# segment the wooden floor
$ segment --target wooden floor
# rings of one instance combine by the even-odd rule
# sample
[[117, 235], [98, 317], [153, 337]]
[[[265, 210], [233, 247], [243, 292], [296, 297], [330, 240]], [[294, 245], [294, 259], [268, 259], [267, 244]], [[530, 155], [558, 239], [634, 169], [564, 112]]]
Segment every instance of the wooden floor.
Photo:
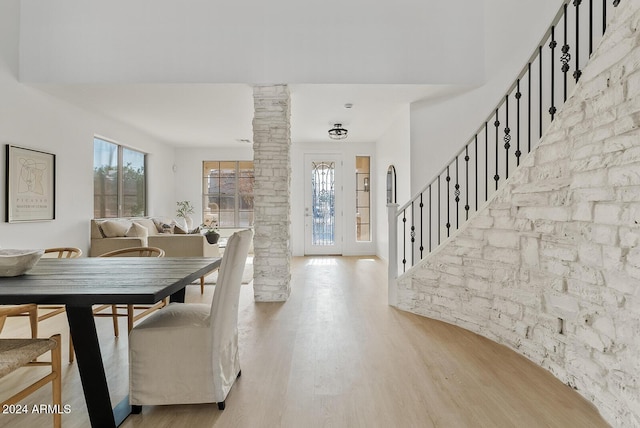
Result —
[[[386, 304], [386, 266], [375, 258], [337, 257], [314, 257], [293, 259], [291, 298], [285, 303], [254, 303], [251, 285], [243, 286], [239, 319], [242, 376], [230, 392], [223, 412], [215, 404], [144, 407], [142, 414], [129, 416], [121, 426], [158, 428], [165, 427], [304, 427], [607, 427], [595, 409], [574, 391], [537, 366], [504, 347], [459, 328], [396, 310]], [[127, 394], [127, 338], [114, 339], [109, 319], [99, 318], [97, 323], [113, 401], [119, 401]], [[76, 365], [64, 363], [63, 403], [71, 405], [71, 412], [63, 416], [63, 427], [89, 427]], [[0, 427], [50, 427], [51, 415], [0, 415]], [[41, 322], [41, 337], [60, 331], [63, 335], [63, 363], [66, 359], [68, 330], [64, 315]], [[27, 318], [8, 320], [1, 337], [28, 336]], [[0, 399], [26, 376], [23, 371], [0, 379]], [[29, 405], [51, 402], [49, 387], [24, 401]], [[187, 301], [201, 301], [198, 285], [187, 289]], [[203, 300], [211, 299], [213, 288], [209, 286]]]

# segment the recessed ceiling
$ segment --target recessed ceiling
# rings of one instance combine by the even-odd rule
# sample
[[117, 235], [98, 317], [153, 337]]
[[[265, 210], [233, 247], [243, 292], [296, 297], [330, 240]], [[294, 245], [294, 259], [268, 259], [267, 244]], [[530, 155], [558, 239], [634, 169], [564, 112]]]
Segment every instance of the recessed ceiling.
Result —
[[[182, 147], [237, 146], [243, 140], [252, 141], [253, 91], [251, 85], [239, 84], [41, 84], [33, 86], [70, 103], [129, 125], [155, 138], [172, 145]], [[340, 123], [349, 130], [348, 142], [375, 142], [388, 128], [403, 108], [415, 101], [444, 96], [465, 89], [459, 86], [445, 85], [307, 85], [298, 84], [290, 86], [291, 98], [291, 137], [293, 143], [319, 143], [330, 142], [327, 131], [336, 123]], [[347, 103], [353, 104], [352, 108], [344, 108]]]

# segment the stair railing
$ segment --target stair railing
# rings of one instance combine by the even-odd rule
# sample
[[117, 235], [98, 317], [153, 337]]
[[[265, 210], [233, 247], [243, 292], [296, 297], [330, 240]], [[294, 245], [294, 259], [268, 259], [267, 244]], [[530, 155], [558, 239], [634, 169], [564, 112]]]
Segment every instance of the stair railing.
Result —
[[[550, 26], [517, 78], [473, 136], [433, 179], [405, 205], [389, 204], [389, 285], [401, 274], [421, 260], [460, 227], [504, 182], [515, 167], [519, 166], [521, 157], [529, 152], [538, 142], [582, 75], [582, 70], [606, 28], [608, 2], [617, 7], [620, 0], [565, 0]], [[390, 304], [395, 298], [390, 294]]]

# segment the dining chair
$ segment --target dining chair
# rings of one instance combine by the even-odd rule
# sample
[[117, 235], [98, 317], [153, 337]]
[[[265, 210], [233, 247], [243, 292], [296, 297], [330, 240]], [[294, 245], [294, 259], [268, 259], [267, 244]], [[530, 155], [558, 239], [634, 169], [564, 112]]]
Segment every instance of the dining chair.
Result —
[[[113, 321], [114, 331], [115, 336], [119, 337], [118, 317], [127, 316], [128, 333], [130, 332], [135, 322], [154, 311], [167, 305], [169, 299], [165, 299], [153, 305], [128, 305], [124, 307], [116, 305], [101, 305], [93, 310], [94, 316], [99, 317], [111, 317]], [[164, 257], [165, 251], [156, 247], [130, 247], [111, 251], [100, 255], [97, 257]], [[104, 313], [102, 312], [110, 307], [112, 312]], [[144, 311], [135, 315], [135, 310], [142, 310]], [[119, 309], [126, 309], [126, 313], [121, 313]]]
[[[54, 248], [49, 248], [45, 249], [42, 258], [55, 258], [59, 259], [68, 258], [78, 258], [83, 254], [81, 249], [74, 247], [56, 247]], [[51, 306], [43, 305], [39, 305], [38, 308], [50, 311], [38, 316], [38, 321], [42, 321], [65, 312], [65, 305], [55, 305]]]
[[55, 247], [53, 248], [48, 248], [44, 250], [43, 258], [76, 258], [81, 257], [83, 253], [81, 249], [74, 247]]
[[22, 304], [20, 305], [0, 305], [0, 331], [2, 331], [7, 317], [24, 316], [28, 316], [30, 321], [31, 337], [35, 339], [38, 334], [38, 306], [35, 304]]
[[[45, 249], [42, 258], [52, 258], [61, 259], [76, 258], [80, 257], [83, 253], [81, 249], [74, 247], [54, 247]], [[38, 322], [42, 321], [65, 312], [65, 305], [38, 305], [38, 309], [46, 310], [46, 312], [38, 316]], [[69, 362], [72, 363], [74, 359], [74, 353], [72, 340], [69, 334]]]
[[[13, 404], [22, 402], [24, 398], [50, 382], [52, 383], [52, 400], [54, 407], [61, 411], [53, 411], [53, 426], [57, 428], [61, 427], [62, 399], [62, 381], [61, 358], [61, 334], [56, 334], [47, 339], [0, 339], [0, 378], [22, 367], [29, 366], [51, 366], [51, 372], [47, 374], [1, 403], [2, 410]], [[40, 356], [49, 351], [51, 352], [51, 362], [35, 360]]]
[[29, 317], [31, 336], [33, 339], [37, 338], [38, 332], [38, 306], [35, 304], [21, 304], [19, 305], [0, 305], [0, 332], [1, 332], [8, 317], [25, 316]]
[[241, 282], [252, 234], [251, 229], [236, 232], [229, 238], [227, 248], [222, 258], [218, 279], [211, 304], [171, 303], [164, 309], [153, 314], [135, 326], [129, 336], [129, 363], [130, 401], [133, 413], [140, 413], [142, 405], [189, 404], [200, 403], [217, 403], [220, 410], [224, 410], [226, 398], [237, 377], [241, 374], [239, 358], [237, 320]]

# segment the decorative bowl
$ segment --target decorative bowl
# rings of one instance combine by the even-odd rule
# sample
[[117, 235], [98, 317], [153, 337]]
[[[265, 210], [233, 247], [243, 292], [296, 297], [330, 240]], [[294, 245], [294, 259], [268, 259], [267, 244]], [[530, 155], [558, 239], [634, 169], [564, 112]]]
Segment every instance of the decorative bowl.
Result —
[[0, 249], [0, 277], [10, 277], [22, 275], [30, 269], [37, 263], [44, 253], [43, 249], [32, 250], [10, 249]]

